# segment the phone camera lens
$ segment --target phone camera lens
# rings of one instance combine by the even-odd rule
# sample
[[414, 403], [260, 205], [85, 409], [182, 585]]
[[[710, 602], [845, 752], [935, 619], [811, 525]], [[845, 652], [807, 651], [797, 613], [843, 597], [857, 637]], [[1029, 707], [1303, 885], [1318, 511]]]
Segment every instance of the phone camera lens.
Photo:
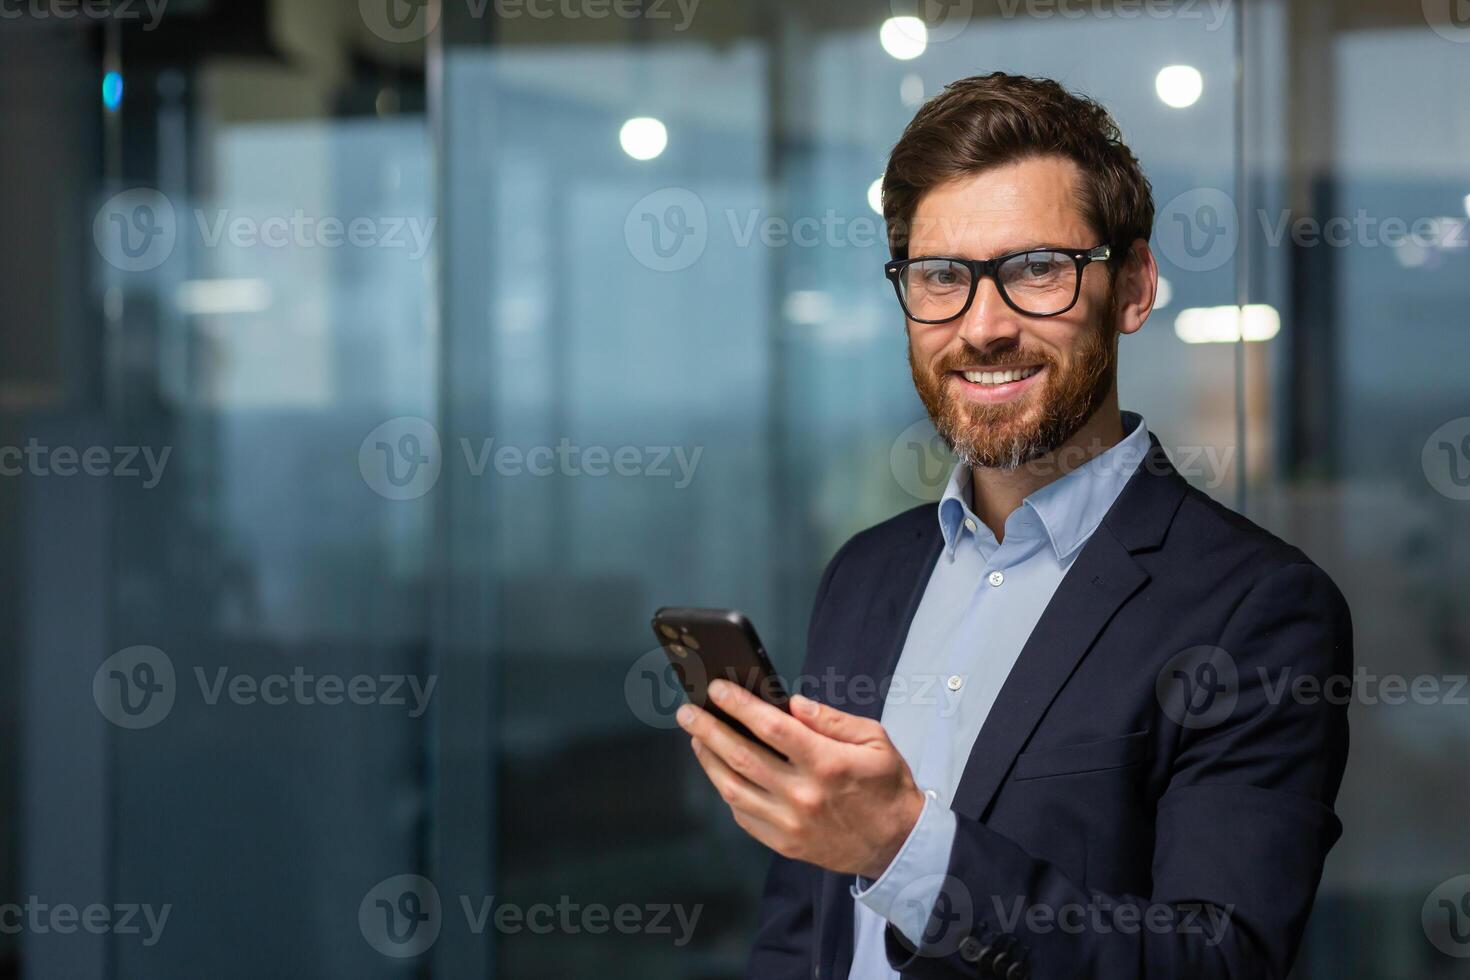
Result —
[[679, 636], [678, 632], [671, 626], [667, 624], [659, 624], [659, 630], [664, 636], [671, 640], [677, 640]]
[[677, 656], [683, 658], [688, 656], [688, 651], [685, 647], [678, 643], [672, 643], [668, 645], [668, 649]]
[[681, 638], [681, 642], [692, 650], [696, 651], [700, 650], [701, 646], [695, 637], [686, 630], [684, 634]]

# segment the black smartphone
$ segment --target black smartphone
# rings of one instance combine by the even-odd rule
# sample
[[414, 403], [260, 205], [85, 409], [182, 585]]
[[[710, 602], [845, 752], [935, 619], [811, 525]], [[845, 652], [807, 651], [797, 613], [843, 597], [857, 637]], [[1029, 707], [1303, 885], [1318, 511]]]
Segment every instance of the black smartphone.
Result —
[[746, 738], [760, 742], [747, 728], [709, 701], [707, 691], [709, 681], [725, 679], [738, 684], [768, 703], [789, 712], [789, 697], [752, 624], [741, 612], [727, 609], [664, 607], [655, 612], [652, 622], [653, 630], [691, 702], [710, 712]]

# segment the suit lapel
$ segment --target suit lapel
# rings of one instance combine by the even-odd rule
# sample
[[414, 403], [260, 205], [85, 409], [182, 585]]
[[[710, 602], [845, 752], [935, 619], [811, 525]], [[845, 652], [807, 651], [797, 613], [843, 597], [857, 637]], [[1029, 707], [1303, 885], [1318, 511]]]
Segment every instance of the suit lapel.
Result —
[[[908, 632], [943, 544], [943, 537], [936, 520], [932, 519], [915, 532], [914, 544], [879, 572], [881, 578], [873, 598], [864, 614], [862, 636], [872, 637], [872, 642], [861, 646], [852, 666], [851, 679], [870, 679], [882, 690], [892, 676], [905, 644]], [[844, 710], [876, 720], [880, 719], [885, 699], [865, 693]]]
[[975, 742], [955, 794], [952, 809], [972, 819], [982, 820], [1006, 774], [1056, 696], [1116, 611], [1148, 581], [1148, 574], [1134, 557], [1134, 553], [1160, 546], [1187, 487], [1152, 433], [1148, 453], [1064, 577], [1027, 640]]
[[1012, 762], [1069, 676], [1115, 611], [1147, 581], [1147, 574], [1109, 531], [1099, 527], [1082, 550], [1056, 590], [1022, 650], [981, 729], [957, 789], [952, 809], [972, 819], [981, 819]]

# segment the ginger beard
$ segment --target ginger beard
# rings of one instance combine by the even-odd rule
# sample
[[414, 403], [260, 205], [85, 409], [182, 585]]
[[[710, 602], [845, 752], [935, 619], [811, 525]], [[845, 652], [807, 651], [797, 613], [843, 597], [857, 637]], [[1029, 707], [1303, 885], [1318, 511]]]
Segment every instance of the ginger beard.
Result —
[[[1117, 334], [1115, 325], [1116, 297], [1110, 288], [1101, 323], [1079, 335], [1066, 365], [1044, 350], [1019, 346], [987, 355], [965, 341], [962, 348], [943, 357], [932, 369], [920, 367], [915, 360], [911, 341], [908, 355], [914, 384], [937, 431], [959, 461], [970, 467], [1013, 469], [1056, 450], [1080, 430], [1102, 404], [1114, 384]], [[1044, 384], [1011, 402], [984, 404], [971, 401], [955, 390], [953, 371], [1003, 369], [1030, 365], [1042, 365]]]

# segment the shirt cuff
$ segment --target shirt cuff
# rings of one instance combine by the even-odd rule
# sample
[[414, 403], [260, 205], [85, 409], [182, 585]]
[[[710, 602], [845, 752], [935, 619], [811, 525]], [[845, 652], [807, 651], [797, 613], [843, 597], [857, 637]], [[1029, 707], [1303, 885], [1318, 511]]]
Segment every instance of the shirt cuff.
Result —
[[875, 882], [859, 876], [850, 888], [853, 897], [894, 925], [918, 949], [932, 911], [942, 889], [957, 828], [956, 814], [927, 793], [922, 811], [914, 827], [890, 865]]

